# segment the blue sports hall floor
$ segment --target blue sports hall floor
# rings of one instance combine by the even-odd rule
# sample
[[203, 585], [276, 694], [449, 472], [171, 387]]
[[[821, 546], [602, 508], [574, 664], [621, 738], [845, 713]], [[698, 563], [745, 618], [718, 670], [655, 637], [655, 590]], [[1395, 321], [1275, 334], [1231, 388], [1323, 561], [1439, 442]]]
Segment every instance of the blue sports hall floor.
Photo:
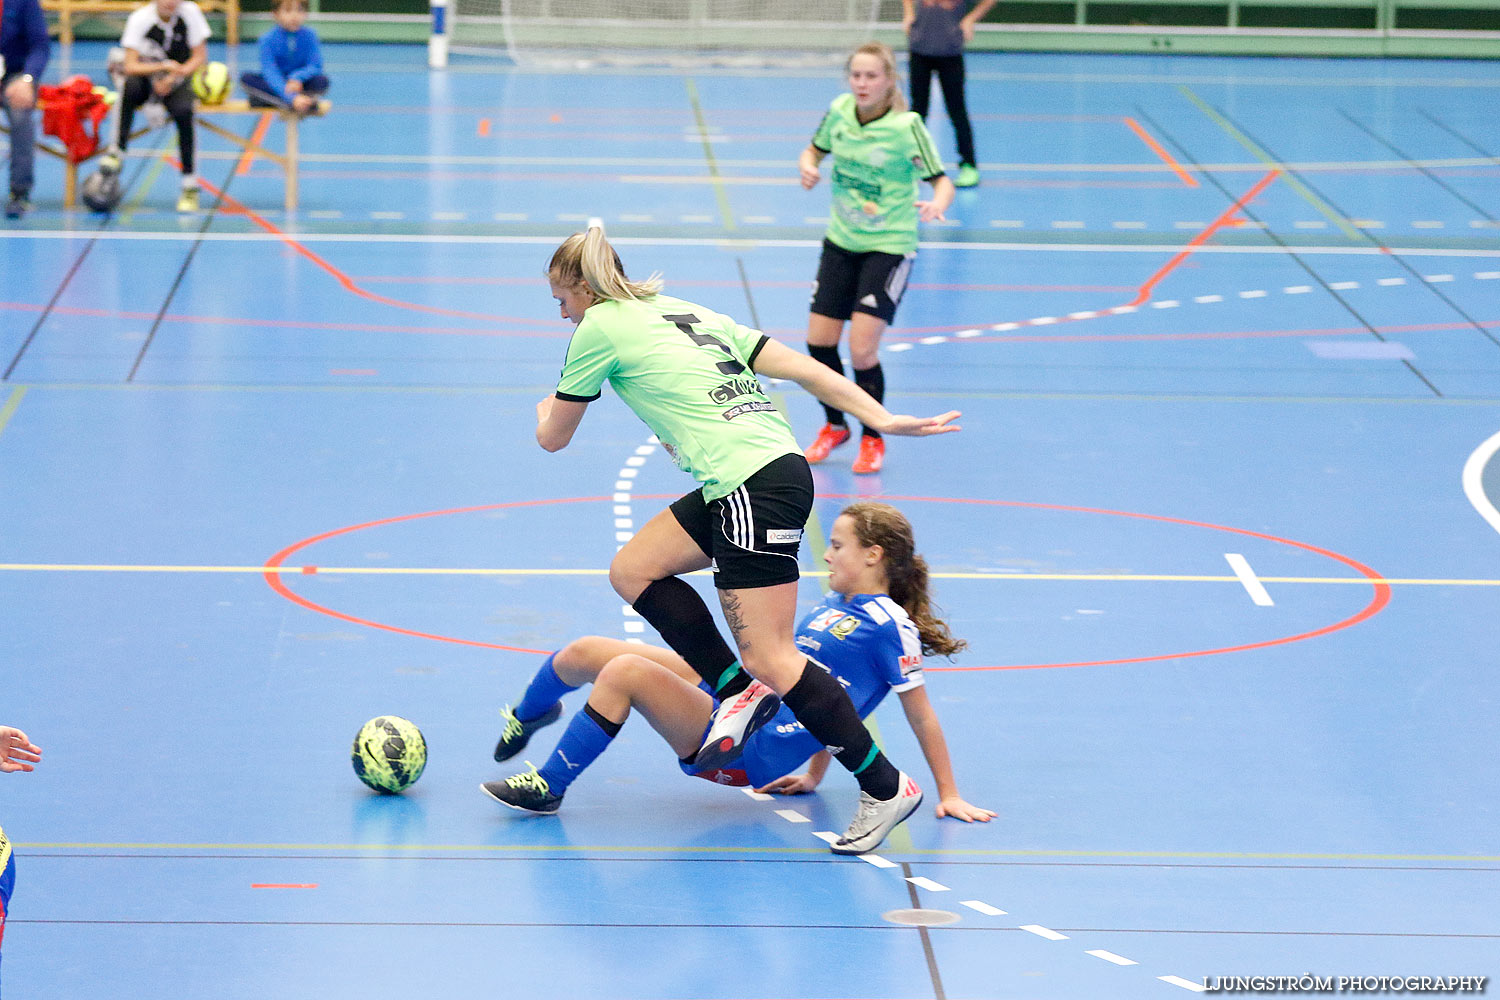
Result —
[[[3, 946], [7, 998], [443, 998], [1170, 1000], [1227, 976], [1487, 976], [1500, 973], [1500, 682], [1496, 678], [1500, 585], [1500, 68], [1495, 63], [991, 54], [970, 57], [970, 95], [984, 180], [925, 233], [910, 288], [881, 350], [893, 409], [964, 412], [961, 435], [892, 443], [881, 476], [853, 477], [846, 447], [820, 468], [802, 604], [819, 594], [820, 539], [849, 497], [887, 497], [913, 520], [943, 612], [971, 649], [927, 671], [964, 797], [1000, 813], [988, 826], [936, 819], [929, 803], [871, 860], [833, 858], [816, 836], [848, 821], [857, 789], [836, 770], [816, 796], [766, 801], [683, 777], [650, 727], [635, 719], [551, 819], [505, 814], [475, 786], [515, 770], [489, 760], [500, 717], [546, 652], [585, 632], [646, 639], [603, 575], [620, 538], [691, 486], [608, 391], [562, 454], [535, 447], [533, 405], [552, 389], [568, 336], [541, 274], [552, 247], [591, 216], [603, 219], [631, 271], [800, 347], [829, 193], [798, 187], [794, 160], [842, 84], [838, 70], [544, 73], [468, 56], [429, 74], [420, 47], [328, 46], [334, 113], [302, 126], [301, 209], [284, 214], [280, 169], [203, 134], [204, 212], [178, 218], [170, 129], [136, 140], [114, 217], [63, 211], [61, 171], [40, 161], [35, 211], [0, 232], [0, 717], [45, 748], [36, 772], [0, 776], [0, 821], [16, 844], [18, 879]], [[383, 712], [412, 718], [432, 748], [426, 774], [404, 797], [376, 797], [354, 779], [348, 748], [361, 722]], [[932, 785], [894, 698], [873, 717], [892, 759]], [[803, 441], [821, 420], [810, 396], [773, 385]], [[72, 68], [102, 76], [103, 46], [79, 45]], [[951, 159], [953, 131], [937, 109], [929, 126]], [[946, 924], [900, 923], [915, 908]]]

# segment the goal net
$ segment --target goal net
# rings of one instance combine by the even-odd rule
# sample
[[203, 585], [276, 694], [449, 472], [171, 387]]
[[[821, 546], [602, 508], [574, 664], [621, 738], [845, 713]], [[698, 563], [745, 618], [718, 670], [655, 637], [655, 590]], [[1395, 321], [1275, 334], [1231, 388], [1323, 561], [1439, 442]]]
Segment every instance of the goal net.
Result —
[[455, 0], [451, 41], [455, 51], [504, 51], [518, 63], [557, 64], [585, 67], [591, 65], [790, 65], [834, 62], [874, 35], [882, 0]]

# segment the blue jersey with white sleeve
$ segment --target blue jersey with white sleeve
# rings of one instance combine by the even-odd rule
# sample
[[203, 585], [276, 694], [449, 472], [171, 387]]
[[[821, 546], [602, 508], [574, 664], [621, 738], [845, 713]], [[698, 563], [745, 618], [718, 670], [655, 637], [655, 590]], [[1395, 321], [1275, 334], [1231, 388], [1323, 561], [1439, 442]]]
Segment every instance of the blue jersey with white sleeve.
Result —
[[[923, 684], [921, 643], [917, 628], [901, 606], [887, 595], [852, 595], [846, 600], [842, 594], [830, 593], [797, 625], [796, 644], [815, 663], [829, 670], [846, 690], [861, 718], [868, 716], [890, 692], [903, 693]], [[783, 704], [777, 715], [749, 738], [739, 762], [727, 766], [726, 771], [742, 769], [751, 787], [759, 787], [792, 772], [823, 747]]]

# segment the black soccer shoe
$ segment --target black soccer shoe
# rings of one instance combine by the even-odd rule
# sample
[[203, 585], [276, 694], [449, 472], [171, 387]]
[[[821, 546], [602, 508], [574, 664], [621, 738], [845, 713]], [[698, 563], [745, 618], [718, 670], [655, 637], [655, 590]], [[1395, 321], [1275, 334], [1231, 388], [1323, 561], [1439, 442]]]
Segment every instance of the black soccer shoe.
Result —
[[526, 721], [519, 720], [508, 705], [501, 711], [505, 726], [494, 750], [494, 761], [503, 762], [513, 757], [524, 749], [533, 733], [555, 722], [560, 718], [562, 711], [562, 704], [558, 701], [540, 717], [534, 720]]

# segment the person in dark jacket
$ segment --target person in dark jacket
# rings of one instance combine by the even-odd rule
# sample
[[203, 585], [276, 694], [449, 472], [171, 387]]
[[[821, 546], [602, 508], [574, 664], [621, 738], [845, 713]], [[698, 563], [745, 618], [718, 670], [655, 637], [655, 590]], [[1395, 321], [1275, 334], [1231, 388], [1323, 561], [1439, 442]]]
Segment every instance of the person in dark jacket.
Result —
[[29, 197], [33, 182], [36, 88], [50, 55], [50, 43], [45, 19], [38, 0], [4, 0], [0, 5], [0, 102], [4, 107], [10, 133], [10, 195], [6, 205], [6, 218], [18, 219], [30, 208]]

